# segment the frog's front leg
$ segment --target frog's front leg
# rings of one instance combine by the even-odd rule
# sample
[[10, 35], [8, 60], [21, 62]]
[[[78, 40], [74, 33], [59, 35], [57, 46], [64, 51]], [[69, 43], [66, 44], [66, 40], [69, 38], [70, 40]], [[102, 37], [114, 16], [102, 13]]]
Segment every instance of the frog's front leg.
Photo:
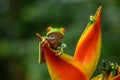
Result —
[[66, 44], [61, 44], [60, 49], [60, 51], [55, 55], [59, 55], [58, 56], [62, 55], [64, 47], [65, 48], [66, 48]]

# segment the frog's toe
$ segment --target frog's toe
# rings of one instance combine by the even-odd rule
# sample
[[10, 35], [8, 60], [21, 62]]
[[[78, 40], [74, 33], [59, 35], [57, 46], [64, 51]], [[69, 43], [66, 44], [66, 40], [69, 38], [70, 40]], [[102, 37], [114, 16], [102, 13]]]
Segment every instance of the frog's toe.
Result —
[[42, 37], [42, 41], [40, 42], [41, 44], [45, 42], [46, 38], [45, 40], [45, 37]]

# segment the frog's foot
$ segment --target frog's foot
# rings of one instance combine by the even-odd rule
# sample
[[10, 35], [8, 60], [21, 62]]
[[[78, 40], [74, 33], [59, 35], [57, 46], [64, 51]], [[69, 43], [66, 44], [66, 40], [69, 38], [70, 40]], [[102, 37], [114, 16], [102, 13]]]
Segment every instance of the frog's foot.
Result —
[[41, 42], [39, 43], [43, 44], [45, 42], [46, 38], [47, 37], [43, 36]]
[[40, 43], [42, 47], [43, 47], [48, 44], [48, 43], [45, 37], [42, 37], [42, 41]]
[[55, 55], [59, 56], [63, 53], [59, 50], [53, 50], [55, 53]]

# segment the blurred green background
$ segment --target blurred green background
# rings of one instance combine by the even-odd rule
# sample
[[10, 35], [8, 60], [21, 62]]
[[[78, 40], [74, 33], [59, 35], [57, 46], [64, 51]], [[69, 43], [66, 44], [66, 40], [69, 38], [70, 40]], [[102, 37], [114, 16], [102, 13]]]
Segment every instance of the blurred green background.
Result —
[[[45, 64], [38, 64], [38, 41], [35, 35], [36, 32], [38, 32], [42, 35], [46, 35], [46, 28], [49, 26], [58, 27], [62, 27], [66, 28], [66, 33], [63, 42], [67, 44], [67, 48], [65, 50], [66, 53], [70, 53], [70, 55], [73, 55], [77, 41], [79, 38], [82, 32], [89, 21], [89, 16], [94, 14], [99, 6], [102, 5], [103, 7], [102, 17], [101, 21], [102, 29], [102, 48], [101, 55], [99, 63], [100, 66], [104, 58], [106, 62], [110, 61], [119, 63], [120, 65], [120, 51], [119, 53], [120, 45], [120, 1], [118, 0], [108, 0], [110, 1], [104, 0], [28, 0], [0, 0], [0, 80], [50, 80], [50, 77]], [[99, 71], [98, 67], [94, 75], [100, 73], [100, 69]]]

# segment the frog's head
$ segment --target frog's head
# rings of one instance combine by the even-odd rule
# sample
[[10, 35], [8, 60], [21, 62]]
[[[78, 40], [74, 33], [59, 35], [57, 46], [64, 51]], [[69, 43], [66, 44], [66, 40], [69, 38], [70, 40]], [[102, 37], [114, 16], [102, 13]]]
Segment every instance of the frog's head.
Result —
[[56, 28], [48, 27], [47, 30], [47, 35], [45, 36], [48, 36], [52, 34], [57, 34], [55, 33], [62, 35], [64, 38], [65, 29], [63, 28]]

